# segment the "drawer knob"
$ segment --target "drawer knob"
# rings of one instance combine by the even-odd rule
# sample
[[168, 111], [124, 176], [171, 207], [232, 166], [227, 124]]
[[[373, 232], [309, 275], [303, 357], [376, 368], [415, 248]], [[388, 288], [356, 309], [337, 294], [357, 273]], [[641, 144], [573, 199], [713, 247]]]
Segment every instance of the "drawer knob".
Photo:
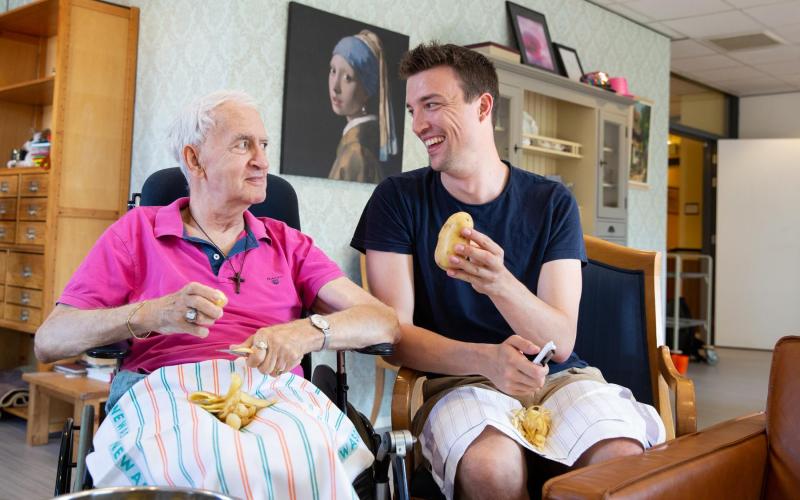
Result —
[[38, 206], [34, 205], [30, 205], [27, 210], [28, 215], [31, 216], [35, 216], [38, 214], [39, 208]]
[[0, 205], [0, 215], [5, 215], [7, 212], [6, 206], [4, 205]]
[[615, 227], [613, 225], [608, 227], [608, 232], [612, 234], [615, 233]]
[[29, 227], [26, 232], [26, 236], [28, 240], [35, 240], [37, 236], [36, 233], [36, 229], [32, 227]]
[[32, 270], [31, 266], [28, 265], [24, 265], [22, 269], [22, 275], [24, 278], [28, 278], [32, 277]]
[[9, 183], [7, 181], [4, 181], [0, 182], [0, 192], [4, 193], [8, 193], [10, 189]]
[[29, 186], [29, 188], [28, 188], [30, 192], [38, 192], [39, 190], [39, 185], [38, 181], [30, 181]]
[[6, 228], [4, 227], [0, 227], [0, 239], [4, 239], [6, 235]]
[[20, 296], [20, 302], [25, 305], [28, 305], [30, 302], [30, 294], [27, 292], [22, 292]]
[[27, 322], [30, 316], [30, 312], [26, 309], [22, 309], [20, 312], [20, 316], [19, 317], [20, 321], [25, 322]]

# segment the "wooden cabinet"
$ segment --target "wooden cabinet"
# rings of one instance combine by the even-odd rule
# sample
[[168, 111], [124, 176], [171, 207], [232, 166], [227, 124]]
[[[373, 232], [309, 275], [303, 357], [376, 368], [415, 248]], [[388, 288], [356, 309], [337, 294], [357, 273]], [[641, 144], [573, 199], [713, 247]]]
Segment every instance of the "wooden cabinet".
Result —
[[[125, 212], [129, 188], [131, 144], [139, 10], [92, 0], [39, 0], [0, 15], [0, 272], [0, 345], [17, 350], [0, 356], [0, 368], [31, 362], [31, 336], [52, 308], [66, 283], [102, 231]], [[51, 130], [49, 168], [4, 168], [13, 151], [30, 138], [31, 130]]]
[[[497, 59], [491, 59], [497, 68], [500, 84], [500, 97], [496, 105], [497, 121], [495, 127], [495, 139], [499, 155], [516, 166], [560, 181], [572, 191], [578, 203], [584, 232], [623, 245], [627, 243], [627, 182], [631, 144], [630, 134], [633, 100], [531, 67]], [[535, 125], [531, 128], [531, 118]]]

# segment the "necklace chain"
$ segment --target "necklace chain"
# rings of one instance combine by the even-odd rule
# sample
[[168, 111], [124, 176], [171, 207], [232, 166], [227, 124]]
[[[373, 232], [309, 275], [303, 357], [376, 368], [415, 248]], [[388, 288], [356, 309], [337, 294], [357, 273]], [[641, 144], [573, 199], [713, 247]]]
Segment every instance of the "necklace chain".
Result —
[[200, 224], [194, 217], [190, 208], [188, 211], [191, 219], [197, 226], [211, 244], [222, 256], [225, 261], [227, 261], [233, 272], [233, 276], [229, 278], [234, 284], [236, 294], [240, 294], [240, 289], [241, 283], [247, 281], [241, 277], [247, 256], [248, 244], [248, 238], [246, 233], [245, 236], [245, 244], [244, 255], [242, 259], [242, 263], [238, 272], [237, 272], [230, 259], [212, 239]]

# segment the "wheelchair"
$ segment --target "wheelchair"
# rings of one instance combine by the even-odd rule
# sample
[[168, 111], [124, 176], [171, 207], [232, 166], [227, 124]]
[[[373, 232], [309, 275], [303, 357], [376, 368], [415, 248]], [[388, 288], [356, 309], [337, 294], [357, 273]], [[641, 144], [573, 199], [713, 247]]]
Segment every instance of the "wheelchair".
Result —
[[[405, 467], [405, 452], [413, 450], [413, 438], [408, 431], [388, 431], [381, 436], [376, 433], [367, 417], [359, 412], [346, 401], [348, 388], [345, 366], [345, 351], [337, 351], [337, 371], [325, 365], [318, 366], [310, 380], [322, 390], [353, 423], [364, 442], [375, 455], [375, 463], [354, 480], [353, 485], [360, 498], [381, 500], [390, 498], [389, 477], [389, 466], [393, 467], [395, 498], [408, 499], [407, 479]], [[58, 496], [70, 492], [74, 467], [75, 473], [72, 491], [81, 491], [92, 488], [93, 484], [85, 463], [86, 456], [92, 452], [92, 432], [95, 415], [93, 407], [86, 406], [81, 417], [82, 425], [77, 426], [72, 418], [68, 418], [62, 431], [54, 494]], [[141, 193], [135, 193], [127, 205], [130, 210], [138, 205], [149, 206], [164, 206], [188, 194], [185, 178], [177, 166], [157, 171], [149, 176], [143, 185]], [[292, 186], [283, 178], [268, 173], [267, 199], [263, 202], [249, 208], [255, 216], [266, 216], [282, 221], [299, 231], [300, 225], [297, 196]], [[87, 351], [90, 356], [121, 361], [127, 353], [128, 346], [127, 340]], [[364, 354], [385, 356], [393, 354], [392, 344], [377, 344], [356, 351]], [[311, 358], [307, 353], [301, 364], [305, 374], [311, 374]], [[78, 431], [77, 447], [74, 437]]]

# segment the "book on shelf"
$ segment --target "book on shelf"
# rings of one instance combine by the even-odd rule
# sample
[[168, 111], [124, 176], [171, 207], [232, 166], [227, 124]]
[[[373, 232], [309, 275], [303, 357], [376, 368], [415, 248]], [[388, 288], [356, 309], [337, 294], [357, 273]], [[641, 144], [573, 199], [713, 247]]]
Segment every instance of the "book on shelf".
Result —
[[81, 375], [86, 373], [86, 365], [82, 363], [78, 362], [70, 362], [68, 363], [61, 363], [54, 365], [54, 371], [62, 373], [69, 375]]
[[511, 47], [506, 46], [493, 42], [482, 42], [480, 43], [466, 45], [465, 47], [483, 54], [487, 56], [505, 60], [510, 62], [520, 64], [520, 55], [519, 51]]
[[97, 380], [104, 382], [110, 382], [115, 370], [114, 367], [108, 367], [104, 366], [102, 367], [87, 367], [86, 372], [87, 377], [92, 379]]

